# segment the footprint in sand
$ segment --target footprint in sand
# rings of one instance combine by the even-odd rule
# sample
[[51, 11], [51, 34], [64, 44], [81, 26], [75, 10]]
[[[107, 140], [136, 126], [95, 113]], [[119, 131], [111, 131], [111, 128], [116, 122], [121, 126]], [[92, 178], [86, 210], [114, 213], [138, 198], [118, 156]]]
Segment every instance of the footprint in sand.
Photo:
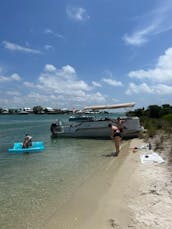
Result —
[[118, 228], [119, 229], [119, 224], [117, 222], [116, 223], [114, 219], [109, 219], [109, 222], [112, 228]]

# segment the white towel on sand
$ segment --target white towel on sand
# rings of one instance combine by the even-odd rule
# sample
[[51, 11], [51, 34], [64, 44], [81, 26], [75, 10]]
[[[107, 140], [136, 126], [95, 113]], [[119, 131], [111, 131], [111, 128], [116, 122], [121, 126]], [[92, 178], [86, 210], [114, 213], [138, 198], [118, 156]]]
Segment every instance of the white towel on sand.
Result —
[[157, 154], [158, 153], [152, 152], [154, 153], [145, 153], [140, 155], [141, 162], [144, 164], [151, 164], [156, 163], [160, 164], [158, 163], [163, 163], [164, 161], [162, 157]]

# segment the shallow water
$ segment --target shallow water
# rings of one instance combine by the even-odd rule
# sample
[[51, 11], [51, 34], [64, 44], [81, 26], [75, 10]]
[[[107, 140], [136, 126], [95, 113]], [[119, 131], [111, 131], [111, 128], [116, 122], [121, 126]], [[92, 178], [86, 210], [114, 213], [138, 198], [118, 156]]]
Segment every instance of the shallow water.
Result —
[[[60, 116], [56, 115], [5, 115], [0, 117], [0, 226], [1, 229], [16, 228], [41, 228], [48, 218], [52, 216], [55, 211], [60, 210], [61, 206], [67, 201], [83, 182], [89, 178], [95, 171], [106, 163], [107, 158], [102, 156], [111, 153], [112, 148], [112, 142], [108, 140], [74, 139], [51, 139], [49, 130], [52, 122]], [[22, 141], [26, 133], [32, 134], [33, 141], [44, 141], [45, 147], [45, 151], [37, 153], [24, 154], [8, 153], [8, 148], [11, 148], [14, 142]], [[67, 119], [67, 116], [63, 116], [62, 119]]]

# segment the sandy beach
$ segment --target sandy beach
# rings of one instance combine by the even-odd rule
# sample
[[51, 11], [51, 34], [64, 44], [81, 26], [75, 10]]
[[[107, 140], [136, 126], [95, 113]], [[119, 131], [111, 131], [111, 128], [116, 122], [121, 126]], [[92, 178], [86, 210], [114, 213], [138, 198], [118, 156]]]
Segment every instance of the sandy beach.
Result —
[[[144, 139], [132, 139], [134, 140], [123, 141], [121, 151], [118, 157], [108, 157], [108, 162], [104, 168], [99, 168], [95, 175], [94, 173], [91, 178], [85, 180], [76, 193], [73, 193], [72, 197], [59, 212], [55, 212], [51, 218], [47, 219], [43, 227], [47, 229], [68, 229], [108, 229], [113, 228], [124, 229], [128, 228], [147, 229], [156, 229], [170, 229], [172, 224], [171, 211], [172, 213], [172, 171], [170, 166], [167, 162], [167, 158], [165, 154], [161, 153], [161, 156], [164, 158], [165, 162], [160, 164], [142, 164], [140, 160], [140, 154], [146, 152], [147, 149], [137, 150], [133, 153], [133, 147], [145, 145]], [[106, 154], [101, 156], [107, 159]]]

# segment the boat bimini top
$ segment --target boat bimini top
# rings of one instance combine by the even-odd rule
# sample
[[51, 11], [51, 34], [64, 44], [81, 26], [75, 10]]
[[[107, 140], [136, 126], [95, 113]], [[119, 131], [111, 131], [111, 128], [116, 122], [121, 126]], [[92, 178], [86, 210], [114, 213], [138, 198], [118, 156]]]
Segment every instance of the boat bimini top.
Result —
[[108, 109], [116, 109], [121, 108], [134, 107], [135, 103], [133, 102], [129, 103], [118, 104], [110, 105], [104, 105], [90, 106], [84, 108], [83, 110], [93, 110]]

